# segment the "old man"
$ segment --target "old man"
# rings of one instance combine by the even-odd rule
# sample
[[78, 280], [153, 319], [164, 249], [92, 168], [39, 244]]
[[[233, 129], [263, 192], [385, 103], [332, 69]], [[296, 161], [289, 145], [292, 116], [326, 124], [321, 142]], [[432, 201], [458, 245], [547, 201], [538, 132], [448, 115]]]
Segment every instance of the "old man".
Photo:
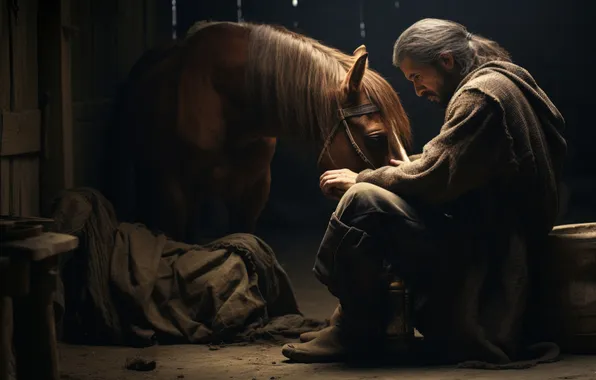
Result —
[[414, 325], [424, 336], [424, 344], [444, 359], [452, 361], [478, 361], [503, 364], [519, 361], [523, 352], [523, 321], [527, 311], [532, 268], [539, 264], [540, 256], [536, 252], [553, 226], [558, 210], [558, 187], [567, 145], [562, 135], [565, 124], [562, 116], [528, 71], [512, 62], [507, 51], [495, 42], [470, 32], [463, 25], [446, 20], [424, 19], [405, 30], [394, 45], [393, 62], [413, 84], [417, 95], [445, 107], [445, 119], [439, 134], [425, 146], [421, 155], [411, 162], [392, 161], [388, 166], [356, 173], [344, 169], [327, 171], [321, 176], [320, 187], [325, 194], [343, 193], [318, 251], [314, 269], [315, 275], [340, 301], [337, 323], [313, 335], [309, 342], [283, 346], [283, 354], [294, 361], [311, 362], [346, 360], [352, 355], [361, 356], [377, 352], [383, 345], [388, 318], [387, 285], [384, 274], [387, 262], [413, 293]]

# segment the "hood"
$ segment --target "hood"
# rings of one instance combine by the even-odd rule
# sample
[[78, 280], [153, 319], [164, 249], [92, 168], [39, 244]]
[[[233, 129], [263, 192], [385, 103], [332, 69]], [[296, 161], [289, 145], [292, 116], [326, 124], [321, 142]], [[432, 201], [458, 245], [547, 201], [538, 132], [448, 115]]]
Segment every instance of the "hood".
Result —
[[485, 64], [479, 67], [467, 75], [462, 81], [458, 87], [458, 89], [469, 83], [474, 79], [490, 73], [499, 73], [508, 79], [520, 89], [541, 119], [545, 118], [548, 120], [542, 120], [544, 124], [551, 125], [561, 134], [565, 129], [565, 120], [561, 114], [543, 90], [538, 85], [535, 80], [528, 71], [521, 67], [510, 62], [500, 61], [493, 61]]

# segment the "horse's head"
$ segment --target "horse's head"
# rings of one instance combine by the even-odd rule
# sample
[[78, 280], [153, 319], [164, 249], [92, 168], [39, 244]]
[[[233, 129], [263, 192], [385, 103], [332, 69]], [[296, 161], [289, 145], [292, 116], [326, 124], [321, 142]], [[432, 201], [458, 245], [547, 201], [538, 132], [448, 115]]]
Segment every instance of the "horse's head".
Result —
[[325, 138], [318, 162], [319, 169], [323, 171], [332, 169], [347, 168], [355, 172], [361, 171], [368, 168], [377, 168], [388, 164], [391, 158], [408, 161], [407, 155], [400, 138], [409, 139], [409, 123], [398, 97], [392, 87], [378, 74], [368, 69], [368, 54], [364, 45], [354, 51], [355, 60], [342, 81], [338, 92], [337, 111], [337, 121]]

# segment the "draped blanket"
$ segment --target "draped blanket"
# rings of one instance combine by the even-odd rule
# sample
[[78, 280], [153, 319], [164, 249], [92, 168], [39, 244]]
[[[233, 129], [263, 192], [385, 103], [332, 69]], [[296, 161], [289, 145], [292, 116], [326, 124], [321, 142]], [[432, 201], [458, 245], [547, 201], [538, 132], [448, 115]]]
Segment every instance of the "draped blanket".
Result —
[[155, 343], [226, 343], [297, 336], [302, 332], [321, 329], [326, 323], [304, 318], [299, 310], [289, 278], [277, 261], [273, 251], [264, 241], [250, 234], [233, 234], [204, 245], [190, 245], [170, 240], [161, 233], [149, 230], [140, 224], [118, 223], [111, 204], [98, 192], [92, 189], [82, 188], [64, 192], [56, 201], [54, 209], [55, 229], [60, 232], [77, 235], [81, 241], [80, 249], [74, 252], [61, 263], [61, 281], [56, 302], [63, 314], [61, 327], [64, 338], [87, 343], [145, 345]]

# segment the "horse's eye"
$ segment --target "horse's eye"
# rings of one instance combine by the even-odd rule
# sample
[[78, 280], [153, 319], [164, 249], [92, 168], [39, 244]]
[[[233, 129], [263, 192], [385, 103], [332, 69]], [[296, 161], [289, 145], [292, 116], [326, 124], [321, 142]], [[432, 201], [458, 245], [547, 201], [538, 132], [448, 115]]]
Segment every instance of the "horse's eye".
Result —
[[384, 144], [386, 145], [387, 143], [387, 136], [382, 134], [374, 134], [366, 136], [367, 143], [369, 143], [372, 145], [376, 146]]

